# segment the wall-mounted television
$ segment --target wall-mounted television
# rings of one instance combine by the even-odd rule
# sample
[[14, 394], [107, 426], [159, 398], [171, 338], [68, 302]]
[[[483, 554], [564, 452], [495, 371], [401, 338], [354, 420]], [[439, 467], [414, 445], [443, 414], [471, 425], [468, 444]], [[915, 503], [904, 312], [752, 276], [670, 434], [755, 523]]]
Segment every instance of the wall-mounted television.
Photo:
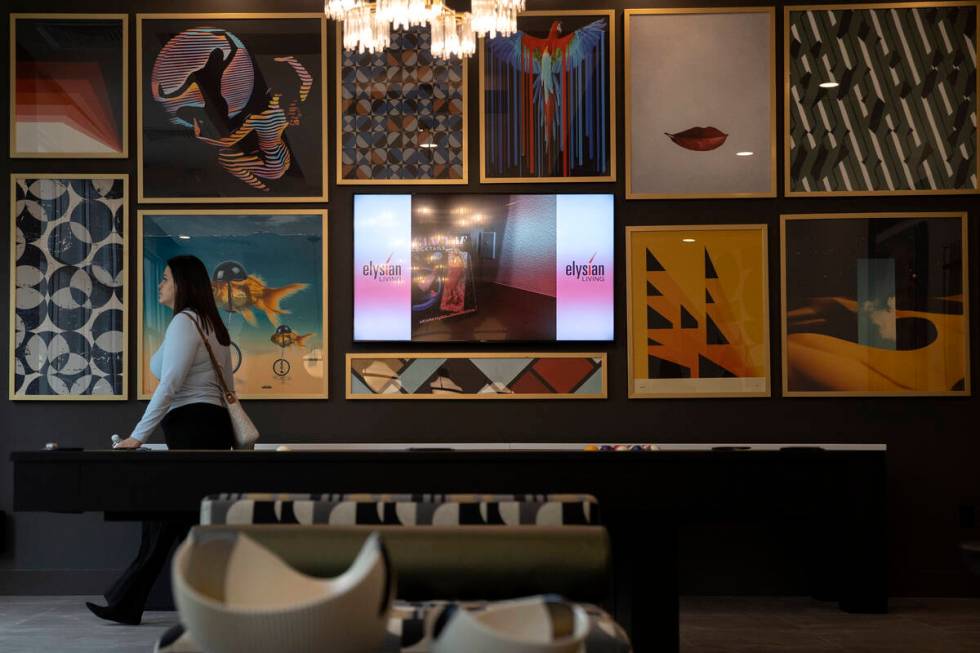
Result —
[[354, 341], [485, 342], [610, 341], [614, 339], [613, 300], [614, 204], [612, 194], [356, 194], [354, 200]]

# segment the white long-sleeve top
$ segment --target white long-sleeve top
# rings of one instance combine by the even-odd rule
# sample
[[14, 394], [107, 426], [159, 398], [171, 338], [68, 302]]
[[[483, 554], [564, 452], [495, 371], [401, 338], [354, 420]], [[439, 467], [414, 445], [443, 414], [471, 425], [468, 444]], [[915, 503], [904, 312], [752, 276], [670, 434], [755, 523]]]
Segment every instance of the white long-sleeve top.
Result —
[[[147, 439], [169, 411], [180, 406], [196, 403], [208, 403], [224, 407], [222, 390], [216, 376], [209, 356], [194, 321], [198, 319], [193, 311], [183, 311], [172, 319], [166, 331], [163, 343], [153, 355], [150, 362], [151, 371], [160, 381], [140, 421], [130, 436], [143, 442]], [[212, 329], [206, 336], [222, 371], [224, 379], [230, 390], [234, 391], [234, 381], [229, 347], [219, 344]]]

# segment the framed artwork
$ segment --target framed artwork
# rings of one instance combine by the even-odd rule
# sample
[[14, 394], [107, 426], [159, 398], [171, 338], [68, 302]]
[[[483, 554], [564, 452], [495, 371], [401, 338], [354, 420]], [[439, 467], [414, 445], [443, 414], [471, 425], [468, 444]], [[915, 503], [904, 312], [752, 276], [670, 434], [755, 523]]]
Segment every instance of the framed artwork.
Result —
[[784, 20], [785, 100], [784, 170], [786, 196], [900, 195], [977, 193], [978, 189], [977, 73], [978, 5], [973, 1], [882, 4], [851, 4], [786, 7]]
[[173, 312], [157, 302], [157, 288], [169, 258], [187, 254], [199, 257], [211, 273], [212, 289], [219, 312], [229, 332], [236, 391], [242, 399], [306, 399], [327, 397], [327, 211], [314, 209], [274, 210], [145, 210], [139, 212], [138, 293], [139, 399], [149, 398], [158, 383], [149, 366], [152, 354], [159, 348]]
[[314, 202], [327, 200], [325, 16], [321, 13], [291, 14], [137, 14], [138, 86], [138, 201], [152, 203]]
[[128, 16], [123, 14], [38, 14], [15, 13], [10, 15], [10, 158], [128, 158]]
[[781, 215], [783, 393], [787, 396], [851, 396], [970, 395], [968, 252], [967, 214], [953, 212]]
[[626, 91], [626, 199], [775, 197], [777, 193], [776, 162], [775, 9], [771, 7], [720, 8], [627, 9], [625, 13]]
[[361, 53], [342, 49], [342, 24], [337, 24], [337, 183], [362, 185], [409, 184], [464, 184], [468, 182], [468, 153], [467, 67], [461, 58], [436, 58], [431, 53], [430, 29], [417, 27], [392, 31], [390, 48], [379, 53]]
[[576, 11], [529, 11], [518, 14], [517, 31], [513, 35], [480, 40], [480, 53], [481, 183], [502, 183], [613, 182], [616, 178], [615, 14], [613, 10], [580, 10]]
[[127, 235], [127, 175], [15, 174], [11, 176], [9, 396], [10, 400], [125, 400], [127, 396]]
[[767, 226], [763, 225], [627, 226], [627, 304], [629, 379], [629, 398], [718, 397], [769, 397], [770, 393]]
[[371, 353], [365, 354], [346, 354], [347, 399], [600, 399], [607, 397], [606, 353], [432, 353], [420, 354]]

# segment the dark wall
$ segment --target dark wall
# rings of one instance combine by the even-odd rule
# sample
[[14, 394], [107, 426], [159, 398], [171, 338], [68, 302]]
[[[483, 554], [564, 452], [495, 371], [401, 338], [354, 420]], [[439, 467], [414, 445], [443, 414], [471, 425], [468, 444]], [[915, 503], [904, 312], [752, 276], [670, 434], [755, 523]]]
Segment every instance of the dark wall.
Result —
[[[382, 349], [352, 344], [352, 193], [371, 189], [329, 186], [329, 331], [330, 399], [326, 401], [251, 402], [247, 408], [268, 441], [380, 442], [417, 441], [508, 441], [798, 442], [885, 443], [889, 446], [890, 550], [891, 586], [895, 595], [980, 595], [980, 585], [967, 576], [956, 552], [960, 539], [980, 539], [975, 512], [980, 502], [980, 439], [977, 432], [980, 398], [788, 399], [780, 398], [778, 223], [779, 213], [970, 210], [971, 260], [979, 261], [975, 223], [979, 209], [976, 197], [930, 197], [652, 201], [624, 201], [624, 182], [558, 186], [481, 186], [475, 180], [467, 187], [432, 187], [431, 192], [523, 192], [536, 191], [615, 192], [617, 197], [616, 342], [601, 348], [609, 352], [609, 399], [605, 401], [426, 402], [344, 401], [344, 353]], [[625, 240], [626, 225], [763, 222], [769, 225], [773, 398], [631, 401], [626, 399]], [[7, 539], [0, 553], [0, 592], [98, 592], [111, 569], [123, 567], [135, 550], [136, 528], [130, 524], [104, 524], [99, 516], [9, 514], [12, 506], [10, 451], [39, 448], [52, 439], [71, 446], [105, 447], [112, 432], [127, 433], [139, 418], [146, 402], [16, 403], [0, 400], [0, 509], [8, 513]], [[792, 570], [780, 570], [781, 561], [792, 554], [778, 541], [737, 526], [713, 533], [710, 547], [696, 543], [694, 534], [682, 543], [686, 588], [706, 592], [797, 591]], [[320, 11], [322, 0], [145, 0], [138, 2], [104, 0], [84, 6], [86, 11], [130, 12], [130, 157], [129, 161], [67, 160], [4, 160], [4, 173], [15, 172], [127, 172], [131, 175], [130, 224], [135, 225], [136, 140], [135, 11]], [[477, 60], [470, 64], [470, 179], [478, 179]], [[530, 1], [531, 8], [678, 6], [689, 2], [582, 2]], [[329, 167], [334, 179], [334, 81], [333, 28], [329, 25]], [[618, 65], [618, 178], [624, 178], [623, 66]], [[135, 315], [130, 310], [130, 394], [135, 396]], [[130, 306], [135, 308], [135, 241], [130, 240]], [[44, 11], [78, 11], [78, 3], [64, 0], [44, 3]], [[18, 0], [8, 3], [12, 11], [38, 11], [38, 3]], [[976, 373], [978, 319], [971, 329], [973, 379]], [[623, 62], [622, 11], [618, 12], [617, 62]], [[978, 305], [976, 265], [970, 272], [971, 303]], [[0, 293], [4, 331], [8, 324], [8, 293]], [[5, 101], [0, 149], [8, 150]], [[9, 284], [8, 265], [0, 265], [0, 288]], [[8, 396], [5, 355], [0, 395]], [[9, 231], [3, 228], [0, 249], [7, 256]], [[3, 65], [0, 87], [9, 89], [8, 66]], [[782, 51], [777, 52], [777, 70], [782, 71]], [[781, 3], [776, 33], [782, 34]], [[502, 350], [507, 347], [486, 345], [481, 350]], [[568, 350], [561, 344], [546, 349]]]

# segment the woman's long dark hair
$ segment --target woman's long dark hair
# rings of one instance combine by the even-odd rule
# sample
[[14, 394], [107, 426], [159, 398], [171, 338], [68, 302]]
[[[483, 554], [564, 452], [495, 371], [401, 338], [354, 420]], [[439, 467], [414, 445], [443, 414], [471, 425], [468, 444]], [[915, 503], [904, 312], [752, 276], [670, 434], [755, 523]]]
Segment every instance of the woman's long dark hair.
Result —
[[227, 347], [230, 343], [230, 336], [219, 315], [214, 298], [211, 283], [207, 269], [200, 259], [191, 255], [180, 255], [169, 259], [167, 265], [170, 269], [175, 286], [175, 298], [173, 311], [175, 315], [186, 309], [194, 310], [201, 320], [203, 330], [207, 333], [213, 330], [219, 343]]

